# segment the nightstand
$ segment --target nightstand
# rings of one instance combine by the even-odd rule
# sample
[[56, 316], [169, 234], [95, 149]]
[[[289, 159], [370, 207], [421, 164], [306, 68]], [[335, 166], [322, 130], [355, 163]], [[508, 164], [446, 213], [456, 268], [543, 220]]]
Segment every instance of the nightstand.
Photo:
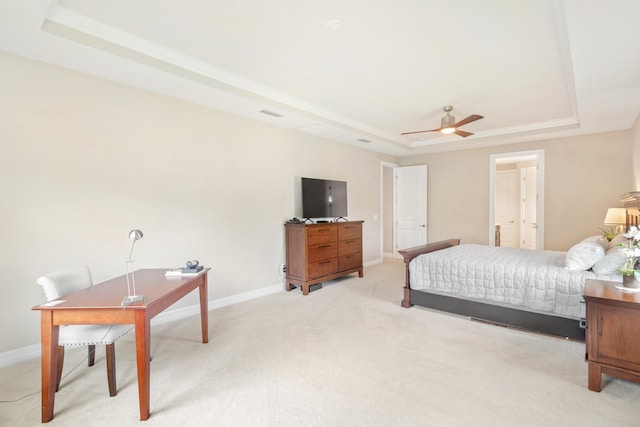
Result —
[[586, 338], [586, 354], [585, 358], [588, 364], [588, 389], [594, 391], [600, 392], [602, 374], [609, 375], [640, 383], [640, 293], [627, 292], [614, 288], [621, 283], [588, 279], [585, 284], [584, 293], [586, 304], [587, 327]]

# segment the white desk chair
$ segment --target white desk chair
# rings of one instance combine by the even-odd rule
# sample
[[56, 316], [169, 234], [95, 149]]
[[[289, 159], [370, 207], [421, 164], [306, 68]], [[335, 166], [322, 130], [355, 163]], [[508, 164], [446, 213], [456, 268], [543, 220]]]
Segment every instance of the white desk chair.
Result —
[[[58, 357], [56, 387], [57, 392], [59, 387], [64, 360], [64, 346], [88, 346], [88, 365], [93, 367], [95, 360], [95, 345], [105, 345], [108, 383], [110, 397], [117, 395], [115, 372], [115, 340], [133, 330], [133, 325], [66, 325], [60, 327], [58, 346]], [[47, 300], [50, 301], [61, 298], [68, 294], [80, 291], [93, 285], [91, 274], [87, 266], [75, 268], [51, 273], [38, 278], [37, 283], [43, 287]]]

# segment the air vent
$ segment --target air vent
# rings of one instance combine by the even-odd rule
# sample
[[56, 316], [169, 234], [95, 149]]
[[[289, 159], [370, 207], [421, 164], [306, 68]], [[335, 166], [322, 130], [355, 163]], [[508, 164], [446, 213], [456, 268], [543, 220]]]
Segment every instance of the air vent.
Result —
[[275, 117], [281, 117], [284, 115], [268, 110], [265, 109], [260, 111], [260, 113], [261, 113]]

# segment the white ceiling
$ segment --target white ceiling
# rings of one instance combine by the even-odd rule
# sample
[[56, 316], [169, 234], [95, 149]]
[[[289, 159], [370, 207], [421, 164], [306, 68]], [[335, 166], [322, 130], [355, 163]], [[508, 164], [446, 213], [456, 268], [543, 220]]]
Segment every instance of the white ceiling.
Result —
[[[631, 128], [640, 111], [640, 0], [454, 0], [320, 0], [179, 0], [32, 0], [28, 2], [0, 0], [0, 50], [9, 52], [286, 127], [397, 156], [461, 149]], [[438, 128], [444, 105], [453, 105], [457, 121], [474, 113], [486, 117], [462, 128], [476, 134], [467, 138], [433, 132], [401, 137], [400, 132]], [[340, 29], [328, 28], [331, 20], [341, 21]], [[282, 117], [261, 114], [261, 109], [279, 113]]]

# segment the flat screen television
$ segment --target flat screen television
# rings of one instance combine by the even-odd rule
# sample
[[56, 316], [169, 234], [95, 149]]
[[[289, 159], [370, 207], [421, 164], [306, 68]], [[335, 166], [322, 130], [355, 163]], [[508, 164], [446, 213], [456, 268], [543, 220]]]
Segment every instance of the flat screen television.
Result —
[[309, 178], [302, 178], [302, 207], [303, 211], [302, 216], [305, 218], [347, 218], [347, 183], [343, 181], [329, 180]]

